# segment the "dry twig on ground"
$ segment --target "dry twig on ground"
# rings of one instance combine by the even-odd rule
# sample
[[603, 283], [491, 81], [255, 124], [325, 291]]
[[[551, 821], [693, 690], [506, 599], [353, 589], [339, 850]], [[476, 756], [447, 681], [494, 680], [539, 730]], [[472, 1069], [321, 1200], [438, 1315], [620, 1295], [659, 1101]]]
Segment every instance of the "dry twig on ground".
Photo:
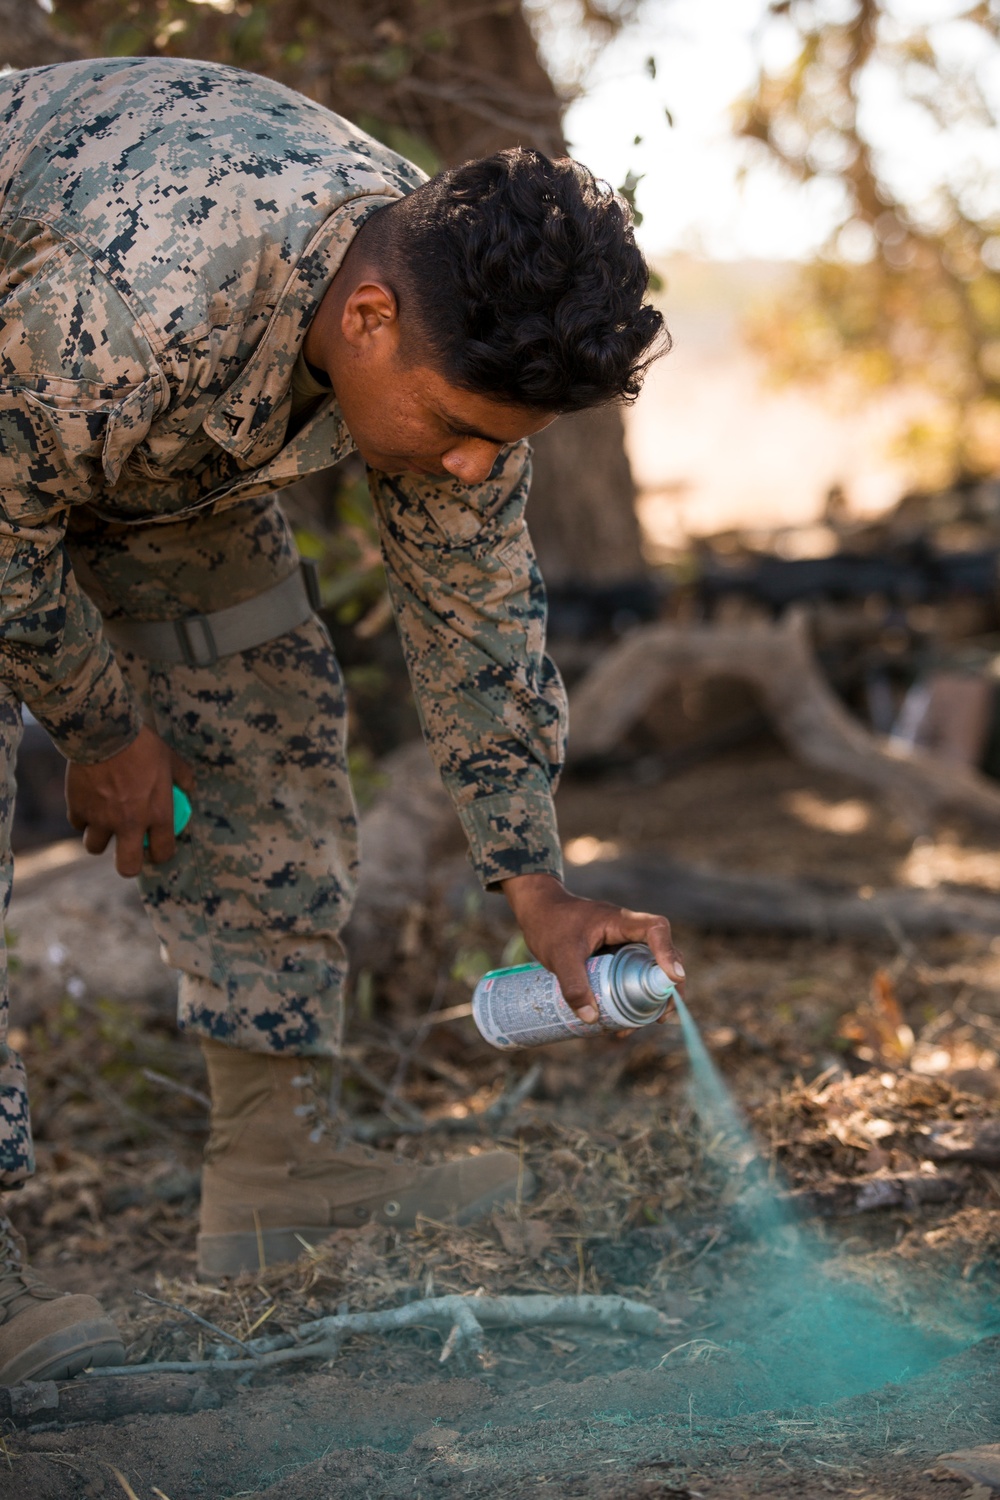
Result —
[[353, 1335], [390, 1332], [417, 1327], [432, 1327], [449, 1330], [441, 1356], [442, 1362], [457, 1352], [481, 1353], [484, 1345], [484, 1327], [519, 1328], [559, 1325], [591, 1326], [654, 1337], [678, 1326], [680, 1320], [667, 1317], [649, 1305], [616, 1296], [538, 1294], [500, 1297], [451, 1295], [424, 1299], [395, 1308], [366, 1312], [337, 1314], [299, 1325], [293, 1334], [282, 1334], [246, 1341], [250, 1359], [232, 1358], [221, 1346], [214, 1357], [205, 1360], [164, 1362], [145, 1366], [125, 1366], [101, 1369], [100, 1376], [158, 1372], [174, 1374], [218, 1370], [260, 1371], [278, 1365], [312, 1359], [330, 1360], [335, 1358], [345, 1338]]

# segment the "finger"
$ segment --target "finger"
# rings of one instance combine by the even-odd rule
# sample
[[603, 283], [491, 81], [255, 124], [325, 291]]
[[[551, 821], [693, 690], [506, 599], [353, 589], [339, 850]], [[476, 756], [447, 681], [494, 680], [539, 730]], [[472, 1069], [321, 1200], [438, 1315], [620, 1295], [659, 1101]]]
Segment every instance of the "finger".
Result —
[[116, 838], [116, 869], [121, 876], [128, 878], [137, 876], [141, 871], [143, 865], [144, 851], [143, 843], [144, 835], [142, 831], [137, 829], [131, 829], [125, 832], [119, 832]]
[[176, 851], [176, 845], [174, 832], [173, 787], [160, 786], [153, 801], [152, 819], [142, 841], [142, 856], [155, 864], [162, 863], [172, 858]]
[[150, 828], [143, 850], [146, 859], [155, 864], [163, 863], [171, 859], [176, 852], [176, 841], [172, 825], [157, 823]]
[[78, 807], [71, 772], [73, 767], [68, 765], [64, 780], [64, 798], [68, 820], [73, 828], [83, 833], [89, 824], [86, 817]]
[[97, 855], [103, 853], [108, 846], [111, 838], [111, 832], [94, 825], [85, 823], [75, 823], [74, 826], [82, 829], [84, 833], [83, 844], [86, 851], [91, 854]]
[[187, 794], [192, 795], [196, 789], [196, 777], [191, 765], [174, 751], [170, 751], [172, 781]]
[[665, 917], [647, 913], [638, 913], [623, 909], [619, 914], [623, 940], [644, 942], [649, 946], [658, 964], [672, 981], [680, 985], [686, 976], [681, 956], [674, 943], [670, 923]]
[[585, 963], [579, 958], [571, 957], [556, 963], [553, 968], [560, 985], [563, 996], [582, 1021], [590, 1023], [599, 1021], [599, 1013], [589, 979]]

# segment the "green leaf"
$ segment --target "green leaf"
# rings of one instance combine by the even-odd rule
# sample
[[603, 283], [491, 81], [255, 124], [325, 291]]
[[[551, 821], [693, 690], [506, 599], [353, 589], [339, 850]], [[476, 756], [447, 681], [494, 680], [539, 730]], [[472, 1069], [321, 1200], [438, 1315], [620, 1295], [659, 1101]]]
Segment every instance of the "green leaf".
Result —
[[111, 26], [105, 34], [105, 46], [109, 56], [130, 56], [146, 50], [149, 46], [149, 34], [147, 30], [138, 26], [131, 22], [125, 21]]
[[451, 978], [468, 985], [471, 990], [491, 967], [490, 955], [480, 948], [473, 949], [461, 949], [456, 953], [451, 970]]
[[617, 190], [619, 194], [627, 203], [631, 211], [634, 224], [637, 228], [642, 222], [643, 216], [636, 206], [635, 195], [637, 186], [645, 174], [637, 174], [630, 170], [627, 174], [625, 180]]
[[521, 932], [517, 932], [507, 942], [501, 954], [500, 967], [513, 967], [534, 961]]

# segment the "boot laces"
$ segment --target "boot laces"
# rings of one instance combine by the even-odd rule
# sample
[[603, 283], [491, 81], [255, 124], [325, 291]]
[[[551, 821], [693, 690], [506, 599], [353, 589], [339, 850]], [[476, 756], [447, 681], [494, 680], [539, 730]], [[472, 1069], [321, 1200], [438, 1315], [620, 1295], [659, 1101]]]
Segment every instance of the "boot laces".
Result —
[[[329, 1086], [325, 1086], [318, 1066], [309, 1059], [303, 1058], [303, 1071], [292, 1078], [290, 1086], [303, 1092], [303, 1102], [295, 1106], [294, 1115], [308, 1125], [308, 1139], [312, 1145], [327, 1144], [335, 1153], [342, 1153], [349, 1148], [356, 1154], [363, 1153], [365, 1160], [378, 1161], [381, 1154], [354, 1141], [348, 1117], [340, 1106], [340, 1065], [334, 1060], [332, 1078]], [[325, 1162], [317, 1160], [314, 1165], [303, 1163], [296, 1168], [296, 1174], [309, 1175], [310, 1171], [322, 1173], [327, 1170]]]
[[0, 1322], [4, 1321], [8, 1314], [11, 1304], [24, 1295], [30, 1295], [43, 1300], [52, 1300], [61, 1295], [56, 1289], [47, 1285], [25, 1264], [21, 1245], [9, 1221], [4, 1215], [0, 1214]]

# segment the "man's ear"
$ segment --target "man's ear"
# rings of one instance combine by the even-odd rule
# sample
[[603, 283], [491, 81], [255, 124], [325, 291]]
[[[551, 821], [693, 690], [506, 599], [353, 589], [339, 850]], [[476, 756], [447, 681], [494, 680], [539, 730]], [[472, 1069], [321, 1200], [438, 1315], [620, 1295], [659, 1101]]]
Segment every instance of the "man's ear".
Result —
[[385, 282], [369, 279], [358, 284], [345, 301], [341, 318], [341, 331], [344, 338], [352, 347], [359, 349], [374, 339], [379, 339], [388, 334], [398, 336], [398, 304], [394, 292]]

